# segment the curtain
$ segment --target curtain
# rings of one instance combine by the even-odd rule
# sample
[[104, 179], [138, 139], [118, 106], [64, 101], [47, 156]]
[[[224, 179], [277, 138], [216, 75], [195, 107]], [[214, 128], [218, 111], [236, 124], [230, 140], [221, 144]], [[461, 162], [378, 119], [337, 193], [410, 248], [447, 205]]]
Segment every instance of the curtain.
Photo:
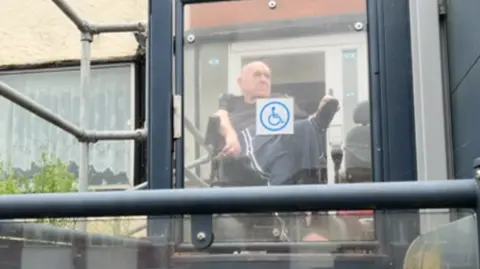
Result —
[[[70, 170], [78, 176], [78, 166], [80, 154], [80, 145], [74, 137], [7, 100], [0, 97], [0, 153], [3, 163], [9, 163], [18, 171], [28, 176], [32, 175], [37, 169], [42, 153], [47, 153], [59, 158], [68, 164]], [[132, 130], [134, 126], [133, 98], [134, 72], [131, 64], [92, 67], [87, 109], [88, 121], [88, 130]], [[61, 69], [41, 70], [5, 73], [0, 74], [0, 80], [61, 116], [79, 126], [80, 98], [80, 75], [79, 68]], [[132, 182], [133, 158], [133, 141], [101, 141], [91, 146], [90, 155], [90, 176], [89, 185], [128, 184]]]

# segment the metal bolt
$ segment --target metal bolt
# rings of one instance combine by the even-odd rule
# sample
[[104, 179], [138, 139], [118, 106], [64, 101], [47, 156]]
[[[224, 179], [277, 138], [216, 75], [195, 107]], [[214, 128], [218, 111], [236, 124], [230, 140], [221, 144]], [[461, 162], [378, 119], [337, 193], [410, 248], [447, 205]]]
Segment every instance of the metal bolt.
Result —
[[269, 8], [271, 9], [275, 9], [277, 6], [277, 2], [273, 0], [270, 0], [268, 3]]
[[280, 230], [276, 228], [275, 227], [272, 231], [272, 235], [275, 237], [279, 237], [281, 234]]
[[188, 34], [190, 35], [187, 35], [186, 39], [188, 43], [194, 43], [195, 41], [195, 36], [192, 34]]
[[364, 23], [360, 22], [356, 22], [354, 25], [354, 29], [357, 31], [362, 31], [364, 28]]
[[200, 232], [198, 233], [197, 234], [197, 240], [202, 241], [206, 239], [206, 234], [204, 232]]

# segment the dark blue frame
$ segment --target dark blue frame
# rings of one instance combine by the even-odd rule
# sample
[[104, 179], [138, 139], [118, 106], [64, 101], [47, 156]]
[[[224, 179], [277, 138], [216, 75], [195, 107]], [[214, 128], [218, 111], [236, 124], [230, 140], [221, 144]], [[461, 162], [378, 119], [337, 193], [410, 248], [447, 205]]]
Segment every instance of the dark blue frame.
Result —
[[[371, 183], [359, 184], [282, 186], [269, 188], [261, 187], [157, 190], [122, 192], [76, 193], [17, 195], [0, 195], [0, 219], [14, 219], [99, 216], [179, 215], [192, 214], [284, 212], [312, 211], [373, 208], [379, 210], [433, 208], [470, 208], [478, 210], [479, 193], [479, 183], [475, 180], [403, 182], [384, 184]], [[184, 244], [172, 249], [169, 244], [158, 243], [156, 238], [140, 239], [133, 239], [113, 237], [91, 234], [37, 224], [2, 221], [0, 225], [2, 236], [28, 237], [28, 231], [35, 231], [34, 235], [37, 240], [56, 241], [61, 238], [75, 242], [95, 241], [104, 246], [127, 245], [138, 247], [138, 269], [172, 267], [170, 261], [172, 250], [177, 249], [181, 251], [196, 251], [191, 246]], [[328, 251], [339, 244], [323, 243], [308, 244], [257, 244], [256, 247], [263, 249], [267, 247], [279, 250], [291, 248], [302, 249], [323, 249]], [[226, 260], [221, 262], [216, 261], [198, 264], [190, 263], [189, 268], [210, 268], [232, 266], [239, 268], [244, 263]], [[392, 268], [390, 261], [383, 258], [374, 263], [364, 267], [359, 266], [362, 261], [351, 261], [349, 267], [339, 267], [336, 263], [333, 268]], [[235, 249], [249, 247], [244, 244], [235, 246], [231, 244], [218, 244], [213, 246], [217, 249]], [[248, 261], [251, 268], [265, 268], [265, 262]], [[269, 263], [272, 268], [278, 268], [279, 263]], [[290, 267], [290, 259], [282, 264]], [[355, 241], [349, 244], [355, 250]], [[263, 202], [259, 204], [258, 197], [262, 197]], [[80, 267], [82, 260], [76, 260]], [[371, 243], [368, 248], [376, 248]], [[173, 263], [173, 268], [185, 268], [177, 267]], [[358, 242], [364, 248], [364, 243]], [[347, 247], [348, 243], [341, 246]]]
[[[173, 6], [173, 2], [169, 0], [149, 0], [148, 49], [148, 71], [149, 78], [147, 90], [148, 102], [147, 124], [148, 124], [147, 152], [148, 156], [147, 163], [147, 176], [149, 189], [169, 189], [173, 188], [172, 174], [173, 162], [173, 125], [172, 121], [173, 113], [172, 89], [174, 84], [172, 79], [173, 61], [172, 24], [173, 16], [172, 12]], [[147, 229], [148, 235], [154, 238], [161, 238], [168, 239], [172, 234], [172, 225], [170, 217], [160, 217], [150, 216]]]
[[[416, 160], [413, 105], [413, 92], [411, 72], [411, 60], [408, 0], [367, 0], [370, 78], [371, 94], [373, 162], [374, 181], [416, 181]], [[149, 128], [150, 134], [148, 144], [149, 160], [154, 163], [149, 169], [150, 189], [183, 188], [183, 140], [175, 141], [176, 155], [176, 183], [174, 187], [169, 179], [171, 172], [168, 167], [172, 167], [171, 154], [173, 146], [171, 140], [171, 132], [165, 132], [166, 128], [171, 128], [172, 111], [167, 108], [172, 107], [171, 96], [171, 89], [175, 86], [175, 93], [183, 96], [183, 9], [186, 4], [195, 4], [217, 1], [207, 0], [175, 0], [176, 14], [175, 46], [165, 41], [172, 37], [172, 0], [150, 0], [149, 46], [150, 74], [156, 74], [150, 76], [150, 113]], [[377, 237], [388, 247], [392, 246], [392, 242], [399, 241], [407, 242], [418, 234], [418, 215], [408, 220], [399, 220], [384, 213], [377, 216]], [[211, 231], [211, 217], [199, 217], [199, 221], [194, 221], [193, 231]], [[409, 238], [392, 238], [393, 231], [399, 228], [399, 225], [407, 225], [411, 227], [405, 236]], [[173, 66], [171, 51], [175, 51], [175, 63], [176, 79], [174, 85], [171, 76]], [[163, 178], [163, 181], [153, 179]]]
[[[370, 90], [372, 141], [373, 177], [375, 182], [417, 181], [413, 88], [411, 53], [409, 5], [409, 0], [367, 0], [368, 22], [368, 32], [370, 67]], [[376, 232], [377, 238], [388, 252], [401, 259], [409, 246], [399, 242], [411, 242], [419, 233], [419, 215], [416, 213], [400, 216], [391, 212], [377, 212], [376, 219]], [[401, 229], [403, 233], [394, 233]], [[398, 238], [401, 234], [404, 238]], [[402, 259], [395, 262], [403, 262]]]
[[[269, 188], [259, 187], [211, 188], [202, 189], [198, 188], [161, 190], [102, 192], [62, 193], [19, 195], [0, 195], [0, 220], [16, 219], [70, 217], [130, 216], [157, 215], [161, 216], [190, 214], [195, 215], [234, 213], [292, 212], [305, 211], [316, 211], [350, 209], [401, 210], [416, 209], [461, 208], [476, 209], [478, 195], [480, 191], [478, 181], [471, 179], [465, 180], [451, 180], [412, 182], [394, 182], [386, 184], [371, 183], [355, 184], [274, 186]], [[0, 226], [10, 222], [0, 221]], [[258, 197], [262, 197], [262, 203], [258, 203]]]

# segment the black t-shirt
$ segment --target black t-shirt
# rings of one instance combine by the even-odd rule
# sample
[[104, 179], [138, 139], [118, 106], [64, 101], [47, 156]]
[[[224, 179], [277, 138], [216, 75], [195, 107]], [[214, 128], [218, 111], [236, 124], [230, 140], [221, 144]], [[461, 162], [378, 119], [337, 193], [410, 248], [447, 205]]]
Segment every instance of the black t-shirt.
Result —
[[[250, 104], [244, 102], [244, 97], [236, 95], [228, 94], [223, 94], [219, 100], [219, 109], [225, 110], [229, 113], [229, 117], [233, 128], [238, 132], [241, 131], [250, 126], [254, 126], [256, 118], [256, 103]], [[309, 115], [298, 107], [296, 104], [294, 110], [295, 119], [306, 119]], [[271, 97], [275, 97], [280, 98], [285, 97], [285, 95], [277, 94], [272, 94]]]

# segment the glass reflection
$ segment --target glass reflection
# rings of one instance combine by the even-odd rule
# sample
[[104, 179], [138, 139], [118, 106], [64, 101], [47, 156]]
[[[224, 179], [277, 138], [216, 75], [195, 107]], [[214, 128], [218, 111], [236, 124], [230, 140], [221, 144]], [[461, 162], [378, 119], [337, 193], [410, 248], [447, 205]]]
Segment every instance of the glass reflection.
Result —
[[[365, 0], [348, 0], [340, 1], [324, 0], [274, 1], [273, 7], [266, 1], [246, 1], [221, 2], [187, 5], [185, 9], [185, 38], [184, 57], [185, 122], [185, 186], [192, 187], [264, 186], [299, 184], [327, 184], [371, 182], [370, 125], [368, 71]], [[374, 240], [373, 215], [371, 211], [344, 212], [307, 212], [288, 217], [289, 222], [296, 222], [302, 231], [289, 229], [288, 238], [301, 241], [307, 230], [316, 230], [312, 237], [330, 240]], [[259, 219], [270, 219], [264, 215], [257, 217], [248, 216], [248, 221], [237, 223], [237, 216], [217, 216], [216, 225], [226, 222], [226, 227], [249, 227], [266, 226]], [[271, 230], [242, 238], [271, 241]], [[327, 226], [344, 228], [348, 233], [333, 233]], [[234, 240], [229, 237], [217, 236], [217, 240]], [[282, 101], [268, 107], [268, 103], [278, 101]], [[337, 218], [343, 222], [339, 227]]]
[[[185, 6], [185, 36], [194, 37], [186, 40], [184, 49], [185, 67], [186, 138], [185, 143], [186, 187], [274, 185], [296, 184], [357, 183], [371, 181], [369, 97], [366, 35], [363, 28], [365, 21], [365, 1], [357, 0], [339, 1], [276, 1], [272, 7], [263, 1], [220, 2]], [[274, 98], [281, 98], [282, 104], [292, 104], [285, 107], [272, 105], [261, 113], [261, 106]]]
[[[145, 218], [97, 218], [87, 220], [87, 232], [76, 230], [74, 226], [84, 219], [15, 220], [0, 222], [0, 232], [2, 248], [0, 259], [3, 268], [71, 268], [72, 262], [89, 264], [84, 268], [115, 268], [120, 269], [143, 268], [206, 268], [232, 266], [245, 266], [244, 262], [248, 262], [248, 268], [313, 268], [338, 268], [337, 261], [352, 268], [478, 268], [477, 239], [476, 218], [472, 214], [437, 228], [431, 229], [408, 242], [394, 242], [402, 248], [392, 248], [388, 242], [374, 241], [348, 241], [350, 231], [346, 229], [341, 218], [333, 218], [327, 214], [319, 215], [320, 219], [304, 220], [308, 213], [303, 213], [255, 214], [246, 214], [239, 216], [218, 216], [215, 222], [214, 232], [217, 237], [208, 249], [199, 249], [187, 242], [176, 244], [164, 239], [175, 237], [166, 235], [159, 241], [157, 236], [149, 238], [146, 233], [136, 234], [131, 232], [135, 227], [146, 223]], [[418, 212], [406, 211], [387, 212], [397, 219], [412, 219]], [[311, 229], [301, 229], [295, 228], [302, 220], [316, 224]], [[438, 218], [438, 212], [421, 211], [421, 218]], [[405, 231], [389, 229], [384, 231], [392, 235], [399, 235]], [[248, 223], [257, 225], [244, 229]], [[220, 228], [221, 222], [228, 224]], [[369, 232], [368, 224], [364, 231]], [[392, 257], [397, 261], [392, 264]]]

